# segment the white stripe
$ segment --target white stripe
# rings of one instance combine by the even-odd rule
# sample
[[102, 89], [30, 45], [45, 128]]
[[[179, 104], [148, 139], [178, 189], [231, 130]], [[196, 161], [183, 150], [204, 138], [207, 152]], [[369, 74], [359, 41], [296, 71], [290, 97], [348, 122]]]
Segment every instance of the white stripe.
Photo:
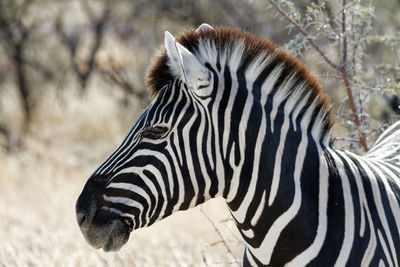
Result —
[[366, 198], [364, 188], [361, 179], [359, 171], [354, 163], [344, 152], [339, 150], [335, 150], [335, 153], [339, 154], [343, 159], [345, 161], [346, 161], [354, 177], [356, 184], [359, 197], [358, 202], [359, 200], [360, 208], [360, 228], [359, 233], [360, 237], [364, 237], [365, 227], [365, 213], [364, 209], [368, 209], [367, 199]]
[[244, 39], [238, 39], [233, 46], [229, 48], [230, 49], [225, 51], [229, 53], [231, 53], [230, 54], [227, 59], [229, 62], [227, 63], [233, 71], [234, 72], [236, 72], [241, 64], [243, 57], [243, 56], [245, 49], [246, 45], [245, 47]]
[[258, 77], [265, 68], [271, 61], [273, 58], [273, 54], [271, 54], [267, 56], [267, 51], [263, 51], [255, 58], [254, 58], [247, 68], [245, 72], [246, 81], [250, 82], [248, 83], [253, 83]]
[[126, 183], [120, 182], [122, 183], [112, 183], [107, 186], [107, 188], [110, 188], [121, 189], [133, 192], [142, 196], [146, 201], [149, 207], [146, 213], [146, 222], [150, 221], [149, 220], [149, 214], [151, 206], [151, 202], [150, 198], [144, 189], [133, 184]]
[[166, 145], [166, 150], [170, 155], [172, 159], [173, 162], [171, 164], [176, 173], [177, 184], [174, 184], [175, 187], [178, 187], [178, 200], [174, 207], [173, 208], [173, 212], [178, 211], [181, 205], [184, 201], [184, 197], [185, 191], [182, 174], [181, 172], [181, 168], [178, 162], [179, 159], [177, 155], [175, 155], [170, 143], [169, 141], [167, 147]]
[[[226, 159], [227, 157], [227, 150], [230, 133], [231, 121], [231, 116], [235, 99], [238, 92], [239, 91], [238, 84], [236, 77], [236, 72], [231, 69], [230, 68], [231, 84], [230, 93], [224, 115], [224, 128], [222, 129], [223, 133], [222, 145], [223, 151], [223, 155]], [[217, 123], [219, 119], [216, 120], [216, 124]], [[214, 129], [218, 129], [218, 126]]]
[[[294, 109], [295, 105], [292, 101], [286, 101], [284, 109], [284, 121], [281, 127], [281, 132], [279, 144], [276, 153], [276, 157], [273, 175], [271, 185], [271, 189], [269, 197], [268, 204], [270, 206], [272, 205], [275, 199], [278, 190], [280, 179], [282, 163], [283, 154], [284, 146], [285, 148], [286, 139], [290, 125], [289, 114], [290, 116], [290, 111]], [[295, 95], [299, 95], [299, 92], [303, 90], [303, 86], [301, 84], [294, 92]], [[274, 123], [271, 119], [271, 130], [273, 133], [273, 127]], [[293, 126], [297, 123], [293, 122]], [[287, 93], [282, 93], [283, 96]]]
[[[143, 170], [147, 169], [145, 168], [147, 167], [140, 167], [142, 168], [136, 167], [131, 167], [124, 169], [117, 173], [114, 177], [118, 176], [119, 174], [126, 173], [133, 173], [137, 175], [147, 186], [151, 191], [156, 200], [157, 204], [159, 202], [158, 193], [158, 192], [153, 182], [153, 181], [143, 174]], [[159, 177], [156, 177], [157, 181], [159, 185], [162, 189], [162, 194], [164, 199], [166, 199], [166, 192], [164, 188], [163, 187], [163, 182], [160, 183]], [[149, 210], [152, 209], [152, 211], [150, 215], [149, 214], [149, 218], [152, 218], [156, 210], [155, 207], [150, 207]]]
[[389, 253], [388, 248], [384, 239], [380, 230], [378, 228], [378, 237], [383, 250], [387, 260], [390, 267], [393, 267], [393, 263], [391, 259], [391, 257]]
[[247, 237], [251, 239], [252, 238], [254, 237], [254, 233], [253, 229], [249, 228], [251, 229], [245, 230], [241, 230], [241, 233]]
[[206, 160], [212, 157], [207, 155], [208, 154], [203, 154], [203, 150], [202, 148], [203, 144], [203, 140], [206, 134], [205, 129], [205, 124], [208, 122], [205, 114], [204, 107], [200, 105], [202, 104], [195, 103], [196, 110], [198, 110], [198, 115], [200, 118], [200, 126], [199, 126], [196, 138], [197, 153], [198, 155], [200, 168], [201, 170], [202, 176], [203, 177], [199, 179], [204, 179], [205, 186], [203, 195], [204, 193], [205, 200], [208, 200], [210, 197], [210, 193], [209, 195], [211, 184], [211, 179], [208, 174], [205, 164]]
[[103, 196], [103, 198], [105, 201], [114, 203], [121, 204], [132, 207], [137, 208], [139, 209], [142, 214], [143, 211], [143, 205], [140, 203], [134, 200], [128, 198], [122, 197], [111, 197]]
[[[195, 113], [199, 110], [195, 109], [193, 114], [187, 123], [183, 126], [182, 133], [183, 142], [181, 145], [184, 146], [180, 148], [180, 152], [185, 152], [180, 156], [184, 156], [186, 160], [187, 166], [189, 173], [189, 177], [193, 187], [194, 192], [194, 196], [191, 200], [189, 208], [190, 207], [194, 207], [196, 203], [199, 190], [198, 183], [196, 175], [194, 171], [195, 169], [193, 165], [192, 150], [191, 148], [193, 144], [190, 141], [190, 131], [195, 120], [198, 115], [198, 114]], [[172, 191], [172, 185], [171, 183], [171, 193]], [[189, 100], [188, 103], [190, 102]], [[179, 149], [178, 152], [179, 154]]]
[[256, 262], [254, 260], [252, 255], [251, 254], [250, 252], [249, 254], [248, 248], [248, 246], [245, 250], [246, 255], [249, 263], [250, 263], [250, 266], [257, 266]]
[[365, 209], [368, 221], [370, 231], [370, 237], [369, 242], [367, 248], [364, 253], [360, 266], [369, 266], [375, 253], [376, 247], [377, 247], [377, 243], [375, 229], [368, 203], [359, 170], [352, 160], [345, 154], [351, 155], [358, 163], [360, 158], [359, 156], [347, 151], [344, 152], [337, 150], [335, 152], [342, 155], [347, 162], [348, 162], [355, 179], [359, 196], [360, 205], [361, 213], [360, 231], [359, 233], [362, 238], [365, 232], [365, 221], [364, 209]]
[[233, 166], [231, 165], [234, 170], [234, 175], [232, 179], [231, 186], [227, 198], [228, 203], [232, 201], [235, 197], [239, 188], [239, 181], [234, 182], [233, 180], [239, 180], [241, 171], [243, 166], [245, 162], [245, 147], [246, 139], [245, 134], [252, 106], [254, 101], [252, 94], [248, 94], [246, 98], [245, 104], [244, 106], [242, 115], [239, 123], [238, 130], [239, 130], [238, 137], [238, 144], [234, 144], [233, 147], [238, 147], [239, 151], [239, 162], [237, 166]]
[[[270, 125], [272, 134], [274, 131], [274, 122], [276, 118], [278, 110], [279, 107], [284, 100], [287, 99], [289, 93], [291, 88], [294, 86], [295, 76], [296, 73], [292, 73], [289, 77], [285, 79], [285, 80], [277, 92], [273, 96], [273, 104], [272, 109], [270, 113], [270, 117], [271, 125]], [[284, 112], [286, 116], [289, 116], [289, 112], [286, 111]]]
[[336, 166], [338, 170], [341, 181], [343, 193], [344, 203], [345, 210], [344, 211], [345, 224], [344, 228], [344, 237], [339, 255], [336, 261], [335, 266], [339, 267], [341, 266], [345, 266], [349, 257], [354, 240], [354, 234], [355, 230], [354, 221], [354, 210], [351, 189], [349, 179], [345, 170], [345, 166], [339, 157], [334, 153], [330, 153], [335, 162]]
[[[380, 178], [384, 185], [386, 190], [386, 194], [389, 201], [390, 206], [397, 228], [397, 233], [400, 234], [400, 220], [399, 222], [400, 214], [400, 210], [397, 199], [391, 187], [388, 182], [386, 175], [378, 168], [385, 168], [386, 173], [388, 174], [397, 185], [399, 185], [399, 178], [394, 176], [394, 174], [383, 166], [382, 165], [378, 165], [375, 161], [371, 161], [372, 164], [374, 164], [374, 169]], [[391, 245], [391, 252], [393, 256], [394, 260], [395, 259], [397, 258], [397, 254], [393, 244], [393, 248]], [[397, 267], [399, 263], [395, 262], [395, 266]], [[389, 240], [389, 243], [392, 243], [393, 240]]]
[[[253, 201], [259, 174], [259, 168], [260, 160], [262, 149], [262, 144], [265, 137], [265, 118], [263, 115], [260, 128], [258, 132], [257, 138], [255, 143], [255, 147], [253, 164], [253, 168], [250, 180], [250, 184], [247, 191], [245, 196], [240, 204], [239, 208], [235, 211], [232, 211], [236, 220], [241, 224], [243, 223], [245, 219], [249, 219], [247, 216], [247, 212], [252, 201]], [[250, 93], [247, 99], [249, 103], [254, 101], [254, 96]], [[244, 129], [239, 126], [239, 130], [244, 132], [247, 130], [243, 125]], [[240, 122], [244, 121], [248, 122], [249, 118], [247, 116]], [[250, 115], [251, 109], [244, 115]], [[241, 169], [234, 171], [240, 173]], [[240, 160], [243, 161], [243, 159]]]
[[260, 204], [259, 205], [252, 219], [251, 220], [251, 224], [254, 226], [256, 226], [264, 210], [265, 206], [266, 195], [266, 191], [264, 189]]
[[400, 136], [400, 135], [399, 131], [396, 131], [392, 133], [392, 134], [388, 136], [389, 132], [390, 132], [394, 129], [398, 127], [400, 131], [400, 121], [397, 122], [393, 124], [382, 133], [378, 138], [373, 146], [374, 147], [370, 150], [374, 150], [378, 148], [381, 145], [377, 146], [381, 141], [385, 140], [385, 142], [386, 142], [391, 139], [393, 139], [397, 136]]
[[389, 242], [389, 245], [393, 255], [396, 255], [393, 240], [389, 226], [386, 216], [382, 201], [381, 194], [378, 183], [378, 179], [377, 178], [371, 170], [369, 165], [367, 164], [366, 163], [364, 159], [360, 159], [360, 164], [367, 174], [372, 188], [374, 201], [376, 205], [379, 217], [379, 218], [382, 223], [383, 228]]

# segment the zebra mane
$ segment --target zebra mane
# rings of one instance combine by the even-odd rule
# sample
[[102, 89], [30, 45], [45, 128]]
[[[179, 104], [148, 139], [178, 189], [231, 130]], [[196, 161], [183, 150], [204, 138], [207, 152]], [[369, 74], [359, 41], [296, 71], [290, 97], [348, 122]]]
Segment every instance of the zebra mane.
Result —
[[[267, 73], [279, 68], [281, 72], [277, 81], [287, 86], [281, 86], [284, 91], [279, 92], [279, 87], [275, 93], [286, 98], [287, 101], [294, 107], [301, 104], [305, 107], [313, 107], [313, 112], [310, 119], [321, 127], [317, 127], [318, 135], [328, 141], [330, 130], [334, 122], [334, 116], [332, 115], [329, 97], [322, 92], [322, 85], [298, 59], [291, 55], [269, 40], [246, 31], [224, 27], [214, 27], [214, 30], [203, 30], [199, 32], [192, 30], [187, 31], [176, 37], [176, 41], [180, 43], [196, 56], [199, 61], [204, 64], [208, 63], [213, 66], [221, 66], [228, 65], [231, 70], [240, 70], [246, 73], [246, 78], [256, 79], [258, 75]], [[160, 89], [168, 83], [174, 80], [179, 72], [168, 64], [168, 58], [165, 47], [161, 46], [147, 72], [146, 84], [151, 94], [156, 95]], [[289, 87], [286, 83], [290, 83]]]

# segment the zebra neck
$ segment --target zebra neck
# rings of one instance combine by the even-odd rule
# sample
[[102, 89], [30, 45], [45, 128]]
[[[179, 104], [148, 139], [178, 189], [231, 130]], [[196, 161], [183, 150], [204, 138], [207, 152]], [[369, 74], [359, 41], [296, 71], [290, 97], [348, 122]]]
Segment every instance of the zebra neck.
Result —
[[[300, 180], [307, 177], [307, 183], [318, 183], [319, 175], [326, 175], [326, 163], [321, 160], [329, 139], [329, 128], [325, 122], [328, 112], [320, 102], [319, 95], [305, 94], [306, 84], [294, 84], [294, 80], [290, 77], [279, 82], [280, 86], [276, 87], [281, 74], [280, 71], [272, 72], [261, 82], [237, 73], [238, 81], [232, 80], [232, 85], [228, 89], [234, 98], [228, 119], [229, 127], [225, 127], [225, 131], [229, 131], [229, 138], [222, 138], [225, 163], [232, 170], [232, 176], [228, 183], [229, 187], [224, 195], [239, 228], [251, 235], [251, 229], [260, 225], [267, 225], [273, 221], [266, 218], [267, 213], [274, 219], [273, 211], [287, 210], [290, 206], [294, 210], [298, 208], [295, 204], [300, 192]], [[233, 76], [232, 73], [225, 73], [225, 80]]]
[[[244, 151], [246, 157], [242, 164], [238, 166], [232, 178], [230, 189], [226, 199], [236, 224], [248, 246], [250, 253], [259, 259], [265, 260], [263, 264], [267, 265], [272, 256], [275, 244], [285, 228], [289, 228], [301, 232], [306, 225], [299, 224], [294, 226], [290, 224], [299, 212], [306, 214], [325, 208], [317, 206], [326, 202], [311, 202], [303, 205], [302, 199], [310, 200], [312, 195], [326, 196], [328, 171], [327, 165], [324, 159], [325, 148], [320, 143], [315, 141], [308, 132], [298, 128], [294, 130], [294, 124], [287, 122], [284, 128], [285, 116], [281, 114], [276, 114], [277, 120], [283, 120], [282, 124], [271, 127], [266, 127], [267, 134], [257, 141], [254, 147]], [[253, 149], [253, 153], [248, 153]]]

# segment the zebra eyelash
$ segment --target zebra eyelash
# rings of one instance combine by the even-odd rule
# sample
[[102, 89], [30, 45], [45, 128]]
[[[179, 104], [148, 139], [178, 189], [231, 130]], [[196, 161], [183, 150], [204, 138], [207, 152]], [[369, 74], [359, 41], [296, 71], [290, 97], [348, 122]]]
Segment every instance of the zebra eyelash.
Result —
[[167, 134], [169, 130], [168, 127], [162, 126], [146, 126], [141, 134], [141, 139], [145, 138], [153, 140], [156, 140], [162, 138]]

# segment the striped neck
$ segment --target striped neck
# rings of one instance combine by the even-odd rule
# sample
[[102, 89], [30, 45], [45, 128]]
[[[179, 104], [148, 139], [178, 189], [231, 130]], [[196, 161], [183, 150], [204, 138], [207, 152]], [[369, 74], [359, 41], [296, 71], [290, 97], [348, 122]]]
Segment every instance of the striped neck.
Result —
[[[214, 97], [217, 112], [210, 112], [215, 116], [214, 121], [219, 121], [218, 129], [220, 143], [225, 166], [226, 184], [224, 195], [236, 224], [248, 246], [251, 254], [262, 260], [261, 264], [268, 264], [274, 250], [274, 246], [283, 230], [293, 219], [298, 212], [307, 213], [301, 205], [302, 194], [309, 196], [318, 191], [315, 187], [325, 182], [328, 175], [328, 167], [323, 155], [329, 146], [329, 126], [325, 125], [329, 113], [320, 102], [320, 96], [313, 94], [313, 90], [308, 83], [301, 80], [297, 73], [288, 71], [283, 62], [276, 61], [276, 54], [265, 58], [265, 68], [270, 71], [255, 72], [252, 65], [245, 69], [228, 66], [220, 68], [219, 83], [224, 85]], [[307, 202], [313, 209], [319, 210], [323, 207]], [[290, 229], [303, 229], [294, 227]], [[322, 186], [320, 190], [327, 188]]]

